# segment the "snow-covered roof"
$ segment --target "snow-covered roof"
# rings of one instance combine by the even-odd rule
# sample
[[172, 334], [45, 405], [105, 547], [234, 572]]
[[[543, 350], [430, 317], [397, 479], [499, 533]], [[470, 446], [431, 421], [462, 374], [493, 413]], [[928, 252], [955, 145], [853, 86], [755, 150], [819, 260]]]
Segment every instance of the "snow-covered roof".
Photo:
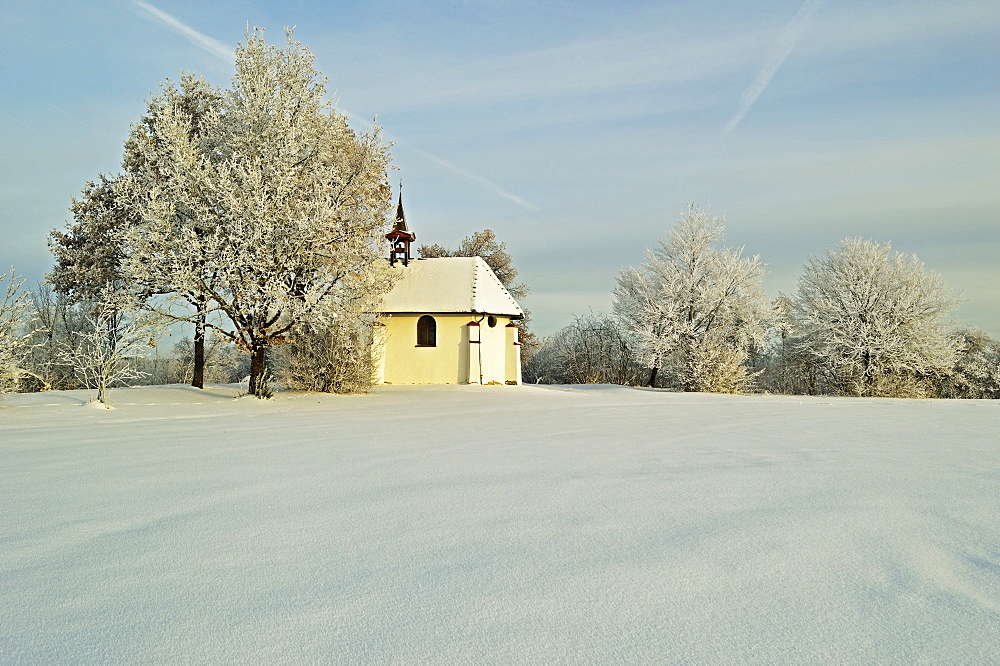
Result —
[[384, 300], [383, 313], [477, 313], [514, 316], [524, 315], [522, 310], [488, 265], [480, 256], [470, 257], [447, 257], [410, 260], [409, 266], [398, 265], [392, 269], [399, 272], [398, 281]]

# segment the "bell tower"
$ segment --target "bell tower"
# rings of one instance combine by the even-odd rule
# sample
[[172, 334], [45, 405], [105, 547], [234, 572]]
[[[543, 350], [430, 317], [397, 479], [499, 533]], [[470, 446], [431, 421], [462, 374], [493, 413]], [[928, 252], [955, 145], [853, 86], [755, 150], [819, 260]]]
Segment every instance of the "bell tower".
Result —
[[400, 187], [399, 198], [393, 230], [384, 236], [390, 243], [390, 255], [389, 257], [390, 265], [394, 266], [397, 260], [400, 260], [404, 266], [407, 266], [410, 259], [410, 244], [416, 239], [416, 235], [408, 230], [405, 218], [402, 201], [402, 187], [400, 182]]

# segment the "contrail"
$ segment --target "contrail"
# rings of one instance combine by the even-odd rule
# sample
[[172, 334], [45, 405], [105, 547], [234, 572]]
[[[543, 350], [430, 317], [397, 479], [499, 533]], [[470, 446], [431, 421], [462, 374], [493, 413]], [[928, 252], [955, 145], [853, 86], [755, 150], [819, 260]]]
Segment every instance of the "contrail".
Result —
[[232, 64], [236, 53], [225, 44], [190, 27], [168, 14], [142, 0], [131, 0], [132, 4], [145, 12], [148, 16], [189, 40], [193, 44], [213, 55], [228, 64]]
[[766, 88], [804, 34], [807, 25], [812, 16], [824, 0], [806, 0], [795, 16], [772, 47], [764, 64], [753, 83], [743, 94], [738, 112], [726, 125], [723, 131], [723, 135], [728, 135], [737, 127], [747, 114], [749, 110]]
[[395, 143], [408, 149], [437, 164], [465, 178], [476, 182], [485, 186], [499, 196], [509, 200], [523, 207], [533, 210], [541, 210], [539, 207], [503, 189], [495, 183], [479, 175], [451, 163], [413, 146], [400, 141], [396, 140]]
[[[235, 51], [223, 43], [200, 32], [186, 25], [170, 15], [142, 0], [130, 0], [130, 2], [158, 22], [187, 38], [190, 42], [229, 64], [234, 61]], [[415, 152], [425, 158], [456, 173], [465, 178], [485, 186], [499, 196], [514, 202], [521, 206], [534, 210], [540, 209], [536, 206], [515, 195], [508, 192], [492, 181], [437, 157], [397, 139], [395, 143]], [[369, 126], [370, 124], [341, 107], [339, 110], [356, 121]]]
[[[485, 186], [499, 196], [507, 199], [521, 206], [534, 210], [541, 210], [541, 208], [503, 189], [496, 183], [414, 146], [395, 137], [385, 134], [386, 138], [390, 139], [394, 145], [403, 147], [467, 179]], [[373, 123], [363, 119], [338, 105], [337, 110], [370, 130], [374, 127]]]

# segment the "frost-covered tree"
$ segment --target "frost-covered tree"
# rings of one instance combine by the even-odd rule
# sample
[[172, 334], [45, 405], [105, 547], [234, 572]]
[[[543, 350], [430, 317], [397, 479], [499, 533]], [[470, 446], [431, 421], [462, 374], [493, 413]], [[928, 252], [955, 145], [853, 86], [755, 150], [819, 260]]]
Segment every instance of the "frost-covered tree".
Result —
[[616, 317], [605, 314], [592, 314], [576, 317], [573, 323], [546, 339], [539, 350], [525, 366], [525, 381], [550, 384], [573, 384], [604, 383], [632, 385], [640, 381], [641, 370], [634, 356], [628, 333]]
[[66, 229], [50, 232], [49, 247], [55, 259], [55, 264], [47, 279], [57, 293], [68, 296], [74, 302], [93, 299], [109, 287], [115, 288], [122, 283], [122, 263], [125, 253], [126, 230], [131, 224], [130, 214], [117, 198], [115, 190], [118, 177], [101, 174], [96, 181], [88, 182], [79, 198], [73, 198], [71, 208], [73, 220]]
[[939, 398], [1000, 399], [1000, 341], [995, 340], [982, 331], [972, 328], [958, 330], [953, 336], [957, 341], [959, 349], [956, 361], [950, 374], [941, 378], [938, 388]]
[[192, 132], [191, 115], [175, 104], [164, 107], [152, 120], [157, 142], [137, 149], [154, 151], [153, 161], [164, 166], [165, 176], [156, 187], [146, 188], [142, 178], [129, 178], [123, 188], [141, 221], [131, 234], [127, 273], [139, 283], [167, 282], [174, 294], [202, 294], [208, 308], [207, 322], [251, 355], [250, 392], [259, 396], [267, 349], [286, 343], [305, 328], [331, 325], [339, 318], [375, 310], [391, 283], [386, 262], [382, 259], [385, 225], [390, 206], [387, 177], [388, 153], [377, 128], [367, 135], [354, 132], [324, 98], [325, 83], [313, 66], [313, 55], [289, 34], [284, 49], [267, 43], [261, 31], [252, 31], [236, 51], [236, 72], [231, 89], [224, 92], [220, 110], [208, 112], [199, 132]]
[[[126, 281], [122, 273], [124, 259], [129, 255], [129, 232], [136, 223], [136, 214], [121, 195], [119, 185], [124, 176], [108, 176], [101, 174], [96, 181], [88, 182], [79, 198], [74, 198], [71, 208], [74, 220], [64, 229], [50, 233], [49, 245], [56, 261], [48, 279], [58, 293], [67, 296], [75, 303], [96, 299], [98, 293], [109, 288], [134, 291], [144, 300], [173, 290], [161, 279], [139, 282], [132, 275]], [[178, 84], [168, 81], [148, 103], [147, 112], [133, 129], [125, 147], [123, 167], [134, 187], [149, 190], [166, 184], [173, 165], [170, 154], [156, 133], [156, 117], [168, 107], [187, 117], [193, 142], [202, 139], [202, 126], [209, 113], [218, 109], [221, 94], [197, 76], [184, 74]], [[192, 385], [203, 387], [203, 354], [205, 301], [201, 294], [180, 293], [193, 311], [190, 317], [195, 324], [195, 347]], [[183, 215], [185, 211], [180, 207], [177, 215]]]
[[916, 256], [893, 252], [891, 246], [860, 238], [846, 238], [834, 249], [827, 248], [822, 256], [809, 258], [793, 301], [792, 320], [796, 348], [822, 368], [831, 387], [838, 393], [866, 396], [925, 396], [930, 380], [949, 372], [956, 359], [958, 341], [948, 333], [948, 317], [957, 300], [947, 289], [940, 275], [928, 271]]
[[[59, 295], [87, 311], [91, 311], [101, 303], [106, 307], [123, 300], [125, 292], [133, 289], [134, 285], [123, 273], [123, 263], [128, 253], [127, 245], [128, 232], [135, 223], [134, 217], [117, 194], [119, 177], [109, 177], [102, 174], [97, 181], [87, 183], [80, 198], [74, 198], [71, 207], [74, 219], [65, 231], [54, 231], [50, 234], [49, 247], [56, 260], [54, 268], [46, 278]], [[76, 347], [84, 338], [75, 335], [68, 337], [64, 336], [54, 348], [59, 350], [52, 368], [64, 367], [70, 357], [69, 350]], [[105, 333], [113, 338], [117, 335], [114, 327], [121, 318], [109, 314], [101, 322], [109, 327]], [[60, 336], [59, 328], [51, 328], [47, 331], [54, 336]], [[47, 351], [54, 351], [52, 345], [45, 345]], [[89, 322], [83, 326], [89, 331], [92, 327]], [[79, 373], [73, 372], [74, 379], [79, 381]], [[108, 294], [115, 294], [110, 300]]]
[[450, 250], [438, 244], [426, 245], [421, 245], [418, 250], [421, 256], [426, 258], [443, 257], [468, 257], [479, 256], [487, 263], [501, 282], [515, 299], [522, 299], [528, 295], [529, 289], [525, 284], [515, 282], [519, 271], [514, 267], [512, 257], [507, 251], [506, 244], [498, 240], [495, 233], [492, 229], [484, 229], [464, 238], [457, 249]]
[[[177, 166], [173, 144], [159, 134], [159, 116], [166, 113], [177, 114], [188, 134], [188, 140], [204, 156], [221, 158], [223, 152], [216, 150], [217, 135], [213, 133], [210, 121], [220, 112], [223, 99], [221, 91], [210, 85], [201, 77], [191, 74], [182, 74], [179, 83], [165, 81], [158, 94], [149, 101], [146, 113], [132, 131], [126, 143], [123, 165], [129, 179], [128, 188], [148, 191], [166, 187], [158, 196], [169, 197], [171, 181]], [[204, 293], [183, 289], [178, 291], [168, 278], [155, 272], [129, 275], [131, 279], [144, 278], [144, 283], [139, 284], [146, 295], [171, 293], [186, 306], [179, 310], [168, 310], [172, 317], [194, 323], [191, 386], [204, 388], [206, 357], [205, 343], [208, 299]], [[199, 216], [198, 211], [185, 205], [184, 200], [176, 200], [174, 225], [187, 227], [197, 236], [202, 236], [214, 221], [214, 215]], [[124, 241], [129, 237], [123, 233], [120, 240]], [[211, 269], [203, 262], [207, 271]]]
[[86, 318], [86, 328], [74, 335], [75, 339], [64, 345], [62, 352], [62, 360], [73, 368], [80, 383], [88, 389], [97, 390], [97, 400], [107, 406], [107, 389], [128, 381], [143, 378], [146, 373], [136, 368], [135, 359], [145, 356], [154, 345], [159, 331], [159, 323], [147, 313], [122, 302], [119, 294], [106, 290], [93, 304], [93, 308]]
[[24, 280], [16, 276], [12, 268], [8, 273], [0, 276], [0, 396], [16, 389], [21, 378], [24, 374], [25, 358], [29, 350], [31, 334], [29, 317], [31, 304], [29, 294], [22, 288]]
[[723, 220], [692, 204], [656, 248], [646, 251], [647, 262], [640, 268], [627, 268], [620, 273], [615, 291], [615, 311], [621, 316], [636, 338], [639, 359], [651, 369], [648, 383], [654, 386], [660, 369], [665, 370], [666, 384], [690, 391], [735, 392], [746, 389], [751, 378], [747, 365], [750, 350], [763, 347], [776, 314], [762, 287], [764, 269], [758, 257], [744, 258], [741, 250], [718, 246], [724, 239]]
[[86, 314], [89, 310], [89, 300], [76, 301], [65, 293], [55, 292], [50, 284], [40, 283], [31, 294], [31, 317], [34, 323], [25, 364], [27, 376], [22, 379], [22, 389], [30, 391], [76, 389], [77, 383], [73, 368], [64, 361], [63, 352], [67, 346], [72, 346], [79, 338], [78, 334], [88, 326]]

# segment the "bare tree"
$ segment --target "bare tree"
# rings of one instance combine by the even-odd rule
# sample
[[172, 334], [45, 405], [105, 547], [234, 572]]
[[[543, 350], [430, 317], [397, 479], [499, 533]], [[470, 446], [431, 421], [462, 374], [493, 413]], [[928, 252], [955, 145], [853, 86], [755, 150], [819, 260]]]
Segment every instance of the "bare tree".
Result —
[[[208, 383], [233, 383], [248, 375], [249, 366], [247, 357], [239, 353], [229, 340], [214, 330], [210, 330], [204, 342], [204, 361], [203, 380]], [[192, 361], [195, 350], [194, 340], [190, 339], [181, 340], [174, 344], [171, 350], [171, 361], [165, 370], [163, 383], [190, 383], [194, 365]]]
[[88, 301], [74, 301], [67, 294], [54, 291], [48, 283], [39, 283], [31, 295], [33, 327], [25, 363], [28, 374], [22, 380], [22, 388], [30, 391], [71, 389], [78, 388], [73, 368], [63, 360], [63, 351], [68, 346], [72, 346], [78, 338], [76, 334], [82, 332], [87, 326], [86, 314]]

